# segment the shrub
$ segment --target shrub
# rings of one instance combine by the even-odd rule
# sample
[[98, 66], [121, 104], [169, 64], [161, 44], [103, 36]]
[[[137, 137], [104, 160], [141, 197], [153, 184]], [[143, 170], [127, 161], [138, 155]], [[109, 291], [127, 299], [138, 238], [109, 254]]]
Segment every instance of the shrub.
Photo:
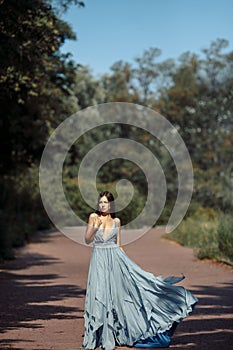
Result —
[[220, 213], [219, 215], [218, 236], [218, 247], [223, 259], [227, 259], [225, 260], [228, 261], [233, 262], [233, 218], [231, 215], [227, 214]]
[[171, 233], [164, 236], [166, 238], [174, 240], [182, 245], [194, 248], [196, 256], [201, 259], [208, 258], [217, 260], [229, 263], [233, 263], [233, 219], [229, 214], [225, 214], [221, 212], [217, 213], [211, 208], [206, 208], [200, 207], [192, 216], [185, 219], [178, 227], [178, 228]]
[[29, 169], [25, 169], [18, 174], [13, 176], [6, 176], [0, 180], [0, 188], [3, 195], [0, 204], [0, 258], [5, 259], [10, 259], [14, 257], [13, 250], [12, 248], [24, 245], [27, 242], [29, 242], [32, 235], [36, 230], [41, 229], [49, 228], [51, 225], [47, 215], [43, 207], [39, 191], [38, 174], [38, 169], [36, 166]]
[[200, 207], [192, 216], [187, 218], [171, 233], [164, 236], [170, 239], [173, 239], [183, 245], [191, 247], [199, 248], [208, 243], [216, 239], [216, 213], [210, 208], [204, 208]]

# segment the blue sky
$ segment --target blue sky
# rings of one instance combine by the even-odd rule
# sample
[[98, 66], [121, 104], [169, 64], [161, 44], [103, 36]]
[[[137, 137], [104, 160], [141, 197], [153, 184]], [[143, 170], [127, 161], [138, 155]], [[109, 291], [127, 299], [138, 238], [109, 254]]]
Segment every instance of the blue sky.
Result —
[[183, 52], [190, 51], [201, 55], [201, 49], [209, 47], [210, 43], [218, 38], [223, 38], [228, 40], [230, 44], [228, 50], [233, 50], [233, 0], [227, 0], [83, 0], [86, 6], [82, 8], [72, 7], [62, 18], [71, 25], [72, 29], [77, 35], [77, 41], [68, 41], [63, 45], [62, 52], [72, 52], [74, 60], [78, 63], [90, 66], [95, 76], [108, 72], [111, 65], [119, 60], [132, 62], [135, 56], [140, 56], [147, 48], [154, 47], [161, 49], [162, 53], [159, 60], [170, 58], [178, 58]]

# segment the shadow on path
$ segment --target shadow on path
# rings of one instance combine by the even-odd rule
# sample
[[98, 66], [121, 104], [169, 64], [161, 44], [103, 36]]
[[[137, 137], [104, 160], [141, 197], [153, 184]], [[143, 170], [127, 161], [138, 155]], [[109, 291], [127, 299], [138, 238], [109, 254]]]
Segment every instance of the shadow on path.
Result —
[[[24, 253], [15, 260], [1, 264], [0, 277], [0, 301], [0, 334], [23, 327], [28, 329], [43, 328], [43, 320], [47, 320], [75, 319], [84, 317], [80, 313], [83, 311], [77, 307], [69, 306], [65, 306], [64, 299], [75, 298], [79, 298], [84, 296], [86, 291], [75, 284], [66, 284], [61, 282], [61, 278], [64, 278], [60, 274], [48, 273], [52, 271], [50, 265], [63, 263], [60, 259], [55, 258], [42, 254], [34, 254]], [[32, 342], [32, 340], [22, 339], [0, 339], [0, 349], [10, 349], [14, 342]], [[40, 274], [30, 274], [30, 267], [34, 266], [42, 266], [39, 270]], [[38, 242], [41, 242], [38, 237]]]
[[233, 324], [232, 317], [233, 309], [232, 305], [233, 283], [224, 283], [223, 285], [218, 287], [204, 286], [196, 286], [192, 293], [199, 297], [199, 302], [193, 313], [193, 317], [185, 319], [178, 327], [176, 332], [172, 341], [171, 347], [186, 350], [190, 349], [197, 350], [203, 350], [208, 349], [215, 350], [223, 349], [225, 350], [232, 349], [233, 341]]

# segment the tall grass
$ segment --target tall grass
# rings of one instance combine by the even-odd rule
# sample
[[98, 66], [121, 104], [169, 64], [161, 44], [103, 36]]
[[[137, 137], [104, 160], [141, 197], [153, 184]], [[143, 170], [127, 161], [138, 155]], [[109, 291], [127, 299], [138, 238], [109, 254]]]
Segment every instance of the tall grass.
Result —
[[227, 263], [233, 264], [233, 219], [229, 214], [217, 213], [212, 208], [204, 208], [200, 207], [191, 217], [186, 218], [178, 227], [178, 228], [171, 233], [164, 236], [166, 238], [176, 241], [182, 245], [194, 248], [194, 252], [198, 258], [202, 259], [206, 258], [213, 259]]
[[228, 214], [222, 214], [222, 212], [219, 216], [218, 233], [218, 245], [219, 251], [223, 256], [223, 260], [225, 257], [228, 261], [233, 262], [233, 219], [232, 215]]

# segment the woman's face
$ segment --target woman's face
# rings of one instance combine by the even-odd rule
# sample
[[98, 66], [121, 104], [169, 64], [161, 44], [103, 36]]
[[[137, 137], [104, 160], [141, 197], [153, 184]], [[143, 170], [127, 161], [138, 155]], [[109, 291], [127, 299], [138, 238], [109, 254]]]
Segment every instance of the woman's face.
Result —
[[100, 198], [99, 203], [99, 208], [100, 212], [105, 213], [111, 212], [110, 211], [110, 203], [107, 198], [108, 197], [104, 196]]

